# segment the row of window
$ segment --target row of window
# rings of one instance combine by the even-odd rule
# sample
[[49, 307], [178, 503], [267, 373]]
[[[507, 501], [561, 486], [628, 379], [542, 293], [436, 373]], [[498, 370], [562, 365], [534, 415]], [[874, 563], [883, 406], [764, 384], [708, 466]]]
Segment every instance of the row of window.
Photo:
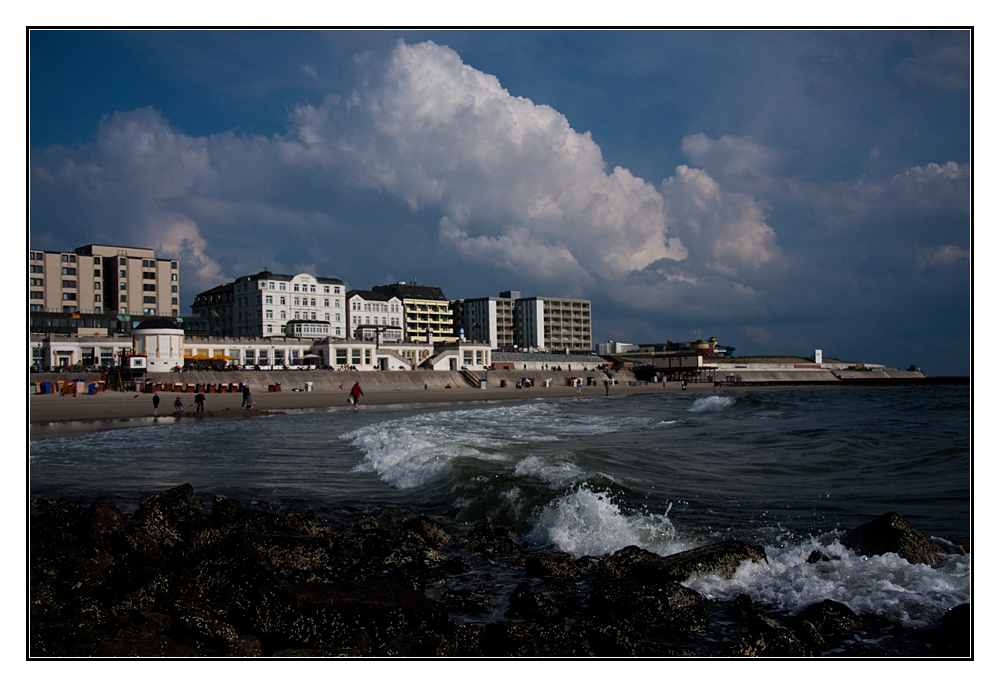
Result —
[[[73, 254], [63, 254], [61, 257], [61, 262], [68, 263], [77, 263], [77, 256]], [[45, 253], [40, 251], [29, 251], [29, 260], [43, 260]], [[147, 268], [156, 268], [156, 259], [142, 259], [142, 267]], [[126, 257], [119, 257], [119, 265], [126, 266], [128, 261]], [[93, 264], [101, 264], [101, 256], [93, 256]], [[178, 261], [171, 261], [171, 270], [178, 270]]]
[[[383, 315], [381, 323], [383, 325], [400, 326], [399, 322], [399, 318], [391, 317], [387, 323], [387, 318]], [[364, 324], [379, 324], [378, 320], [378, 316], [364, 316]], [[352, 316], [352, 323], [356, 325], [362, 324], [360, 315]], [[371, 322], [373, 318], [375, 322]]]
[[[309, 319], [313, 320], [317, 320], [317, 313], [304, 311], [292, 311], [292, 319], [296, 320], [301, 319], [305, 320]], [[273, 310], [268, 309], [264, 311], [265, 319], [275, 319]], [[283, 320], [287, 319], [286, 315], [287, 311], [281, 309], [278, 319]], [[330, 313], [324, 313], [323, 319], [328, 322], [331, 321]], [[342, 321], [339, 313], [336, 313], [334, 317], [334, 321], [338, 322]]]
[[369, 312], [373, 311], [378, 312], [400, 312], [400, 305], [395, 303], [390, 304], [384, 303], [378, 303], [364, 302], [362, 307], [362, 301], [352, 300], [351, 305], [352, 311], [365, 311]]
[[[258, 283], [258, 290], [275, 290], [286, 291], [286, 282], [268, 282], [262, 281]], [[236, 288], [236, 292], [250, 292], [252, 283], [247, 281], [245, 284], [237, 283]], [[316, 284], [301, 284], [301, 292], [307, 292], [308, 285], [308, 292], [316, 293]], [[323, 285], [322, 292], [327, 294], [331, 293], [331, 287], [328, 285]], [[292, 291], [296, 292], [300, 292], [300, 284], [293, 283]], [[334, 286], [332, 293], [340, 295], [341, 291], [339, 286]], [[276, 290], [276, 283], [278, 288]]]
[[[293, 297], [293, 305], [311, 306], [316, 308], [317, 304], [317, 299], [304, 297], [300, 299], [299, 297]], [[250, 306], [250, 301], [249, 297], [244, 299], [238, 299], [238, 304], [242, 306]], [[274, 304], [273, 296], [267, 295], [264, 299], [265, 304]], [[282, 305], [286, 304], [286, 296], [278, 296], [278, 304]], [[323, 307], [330, 307], [331, 302], [329, 298], [323, 298]], [[340, 308], [339, 299], [333, 299], [333, 307]]]

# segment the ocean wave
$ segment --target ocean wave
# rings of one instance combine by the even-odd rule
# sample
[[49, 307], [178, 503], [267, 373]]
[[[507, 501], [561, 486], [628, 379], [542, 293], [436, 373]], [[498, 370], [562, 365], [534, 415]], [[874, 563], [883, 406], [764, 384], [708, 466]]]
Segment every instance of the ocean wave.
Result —
[[735, 402], [735, 398], [731, 396], [708, 396], [696, 400], [689, 409], [689, 412], [696, 413], [719, 412], [727, 409], [733, 406]]
[[[516, 470], [516, 463], [525, 459], [525, 447], [534, 444], [556, 442], [574, 437], [590, 436], [655, 427], [659, 421], [650, 418], [618, 417], [569, 413], [562, 405], [549, 403], [467, 409], [428, 413], [374, 423], [342, 435], [340, 439], [360, 450], [365, 458], [354, 467], [355, 471], [376, 473], [381, 480], [398, 488], [417, 487], [442, 478], [457, 458], [468, 458], [507, 463]], [[546, 465], [539, 459], [521, 466], [521, 475], [533, 474], [566, 485], [559, 473], [571, 482], [578, 476], [569, 474], [572, 468], [550, 462]]]
[[[747, 594], [756, 602], [798, 613], [810, 605], [828, 599], [845, 604], [857, 614], [875, 614], [908, 627], [925, 628], [939, 622], [944, 613], [957, 605], [971, 600], [971, 558], [967, 555], [949, 555], [941, 565], [913, 564], [893, 553], [876, 556], [859, 556], [837, 542], [825, 545], [814, 539], [804, 543], [782, 547], [765, 546], [767, 561], [742, 564], [730, 580], [713, 575], [700, 576], [687, 581], [685, 585], [709, 598], [732, 598], [741, 593]], [[809, 554], [818, 550], [832, 560], [808, 563]]]
[[635, 545], [662, 555], [667, 555], [691, 548], [690, 543], [680, 539], [668, 516], [670, 508], [662, 514], [625, 514], [607, 492], [593, 492], [584, 485], [571, 492], [552, 501], [543, 508], [534, 527], [527, 537], [528, 541], [542, 545], [551, 545], [574, 556], [609, 554], [631, 545]]

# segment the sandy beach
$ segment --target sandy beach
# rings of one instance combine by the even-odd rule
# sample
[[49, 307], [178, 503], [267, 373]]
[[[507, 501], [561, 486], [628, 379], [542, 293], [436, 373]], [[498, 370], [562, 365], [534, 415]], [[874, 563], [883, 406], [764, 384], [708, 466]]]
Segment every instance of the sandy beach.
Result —
[[[259, 391], [253, 394], [253, 412], [241, 409], [241, 394], [206, 394], [206, 413], [195, 413], [193, 393], [159, 392], [160, 402], [157, 417], [153, 415], [152, 394], [108, 391], [92, 395], [62, 396], [55, 394], [34, 394], [29, 397], [29, 417], [31, 438], [78, 434], [113, 428], [163, 422], [214, 420], [282, 412], [352, 412], [347, 400], [349, 386], [345, 390], [304, 392], [284, 391], [273, 393]], [[365, 412], [366, 406], [400, 406], [415, 407], [453, 404], [510, 402], [577, 397], [575, 388], [566, 386], [516, 388], [512, 386], [477, 389], [467, 386], [457, 388], [401, 389], [369, 389], [364, 391], [359, 412]], [[603, 386], [581, 386], [579, 397], [613, 396], [664, 393], [695, 393], [713, 391], [713, 384], [688, 384], [686, 392], [677, 381], [656, 384], [616, 385], [607, 389]], [[179, 397], [184, 405], [183, 413], [174, 414], [174, 401]]]

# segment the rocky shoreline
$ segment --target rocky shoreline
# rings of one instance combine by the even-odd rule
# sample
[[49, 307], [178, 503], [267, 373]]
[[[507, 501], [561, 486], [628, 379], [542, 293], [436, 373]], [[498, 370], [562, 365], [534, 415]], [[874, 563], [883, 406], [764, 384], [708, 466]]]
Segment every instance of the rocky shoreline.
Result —
[[[766, 558], [762, 547], [729, 540], [665, 557], [631, 546], [607, 556], [579, 558], [522, 543], [510, 527], [464, 524], [386, 509], [378, 512], [347, 511], [323, 521], [313, 512], [281, 512], [261, 502], [240, 503], [216, 494], [208, 511], [189, 484], [144, 498], [134, 513], [124, 514], [108, 501], [85, 505], [64, 500], [33, 500], [30, 505], [30, 656], [35, 657], [99, 656], [142, 657], [545, 657], [638, 656], [643, 657], [970, 656], [971, 604], [960, 604], [945, 615], [939, 628], [911, 630], [874, 616], [859, 616], [844, 605], [827, 599], [795, 615], [757, 606], [744, 594], [730, 602], [712, 601], [679, 584], [694, 574], [731, 575], [742, 562]], [[912, 563], [934, 563], [942, 548], [892, 512], [846, 533], [841, 543], [866, 556], [894, 551]], [[954, 543], [969, 552], [970, 541]]]

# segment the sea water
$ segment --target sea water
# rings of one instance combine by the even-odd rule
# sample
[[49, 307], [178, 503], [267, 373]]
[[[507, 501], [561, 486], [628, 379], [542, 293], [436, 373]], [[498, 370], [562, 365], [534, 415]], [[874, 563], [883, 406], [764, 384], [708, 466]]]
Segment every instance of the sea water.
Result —
[[[446, 517], [471, 526], [478, 523], [509, 524], [528, 542], [579, 556], [607, 554], [632, 544], [666, 555], [724, 539], [738, 539], [764, 546], [768, 561], [743, 564], [730, 580], [701, 575], [685, 583], [709, 598], [728, 599], [745, 592], [758, 602], [794, 612], [823, 599], [838, 600], [860, 613], [875, 613], [910, 627], [930, 627], [951, 607], [971, 599], [971, 556], [948, 540], [971, 533], [970, 387], [933, 387], [725, 391], [711, 394], [671, 394], [417, 408], [364, 407], [360, 413], [310, 412], [226, 421], [181, 421], [30, 442], [30, 496], [113, 501], [124, 510], [133, 509], [143, 495], [189, 482], [206, 500], [216, 493], [334, 516], [349, 508], [388, 507]], [[948, 551], [939, 565], [913, 565], [895, 555], [859, 556], [839, 544], [842, 533], [892, 510], [931, 536]], [[829, 561], [806, 563], [813, 551], [823, 552]]]

